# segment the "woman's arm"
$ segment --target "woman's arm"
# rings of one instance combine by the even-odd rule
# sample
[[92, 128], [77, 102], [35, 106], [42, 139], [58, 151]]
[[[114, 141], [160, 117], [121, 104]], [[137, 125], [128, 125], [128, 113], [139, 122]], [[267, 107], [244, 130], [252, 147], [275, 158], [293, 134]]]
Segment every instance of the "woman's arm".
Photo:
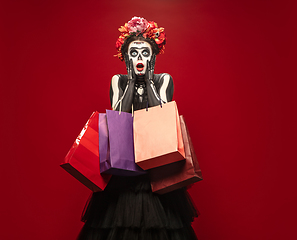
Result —
[[[150, 80], [147, 84], [147, 91], [149, 106], [154, 106], [159, 105], [162, 103], [170, 102], [172, 100], [174, 87], [172, 78], [169, 74], [165, 73], [161, 75], [158, 84], [154, 82], [156, 81]], [[156, 84], [160, 87], [156, 88]]]
[[133, 72], [132, 60], [128, 61], [128, 57], [126, 54], [125, 59], [127, 69], [128, 77], [127, 83], [125, 88], [124, 91], [122, 89], [120, 85], [123, 80], [120, 75], [115, 75], [112, 77], [110, 89], [110, 95], [111, 105], [113, 109], [119, 111], [130, 112], [132, 108], [133, 97], [135, 81], [135, 76]]
[[133, 93], [135, 81], [127, 81], [127, 83], [124, 92], [120, 86], [120, 81], [122, 80], [120, 75], [114, 75], [112, 78], [111, 82], [110, 91], [110, 97], [112, 109], [118, 111], [130, 112], [132, 107], [133, 95]]
[[169, 74], [165, 73], [161, 75], [160, 79], [158, 79], [158, 90], [156, 87], [154, 76], [154, 68], [156, 55], [153, 55], [151, 61], [147, 63], [147, 67], [146, 78], [147, 90], [148, 102], [150, 107], [158, 105], [168, 102], [172, 100], [174, 87], [172, 78]]

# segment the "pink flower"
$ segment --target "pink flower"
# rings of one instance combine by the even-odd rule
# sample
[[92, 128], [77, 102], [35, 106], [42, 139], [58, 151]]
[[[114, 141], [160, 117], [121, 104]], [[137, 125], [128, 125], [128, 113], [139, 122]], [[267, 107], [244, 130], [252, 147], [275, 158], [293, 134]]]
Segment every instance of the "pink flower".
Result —
[[138, 17], [133, 17], [128, 23], [128, 29], [129, 33], [134, 33], [139, 34], [144, 32], [148, 27], [148, 21], [146, 19]]

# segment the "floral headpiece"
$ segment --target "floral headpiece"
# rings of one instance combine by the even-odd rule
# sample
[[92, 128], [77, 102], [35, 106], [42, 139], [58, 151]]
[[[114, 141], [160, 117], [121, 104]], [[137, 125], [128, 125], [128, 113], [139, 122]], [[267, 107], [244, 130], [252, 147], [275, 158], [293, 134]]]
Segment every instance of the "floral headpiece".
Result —
[[163, 55], [165, 47], [166, 40], [166, 36], [164, 30], [164, 28], [160, 27], [159, 29], [156, 22], [151, 21], [147, 21], [146, 19], [138, 17], [133, 17], [130, 21], [123, 26], [122, 26], [118, 29], [121, 33], [116, 43], [116, 48], [118, 53], [114, 56], [116, 56], [122, 61], [123, 61], [123, 57], [121, 52], [121, 48], [125, 40], [132, 36], [138, 36], [140, 35], [144, 37], [144, 38], [151, 39], [155, 41], [159, 49], [159, 53]]

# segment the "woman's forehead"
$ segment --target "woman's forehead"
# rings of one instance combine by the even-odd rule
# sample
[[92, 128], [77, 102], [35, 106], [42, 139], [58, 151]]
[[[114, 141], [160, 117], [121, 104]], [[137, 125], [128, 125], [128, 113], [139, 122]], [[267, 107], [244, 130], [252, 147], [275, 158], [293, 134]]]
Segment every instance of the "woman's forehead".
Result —
[[129, 49], [133, 47], [134, 48], [142, 48], [147, 47], [151, 49], [151, 48], [150, 44], [145, 41], [135, 40], [137, 41], [132, 41], [129, 45]]

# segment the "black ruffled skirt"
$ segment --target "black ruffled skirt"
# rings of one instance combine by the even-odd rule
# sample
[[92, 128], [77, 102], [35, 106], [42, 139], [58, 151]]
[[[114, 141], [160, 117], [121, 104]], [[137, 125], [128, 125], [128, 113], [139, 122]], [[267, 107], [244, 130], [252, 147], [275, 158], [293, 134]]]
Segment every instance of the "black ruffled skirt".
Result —
[[161, 195], [153, 193], [150, 186], [148, 175], [133, 177], [127, 177], [113, 176], [106, 188], [103, 192], [93, 193], [83, 212], [82, 219], [85, 223], [77, 239], [80, 240], [192, 240], [197, 239], [195, 234], [191, 226], [193, 220], [198, 214], [186, 190], [187, 189], [180, 189]]

